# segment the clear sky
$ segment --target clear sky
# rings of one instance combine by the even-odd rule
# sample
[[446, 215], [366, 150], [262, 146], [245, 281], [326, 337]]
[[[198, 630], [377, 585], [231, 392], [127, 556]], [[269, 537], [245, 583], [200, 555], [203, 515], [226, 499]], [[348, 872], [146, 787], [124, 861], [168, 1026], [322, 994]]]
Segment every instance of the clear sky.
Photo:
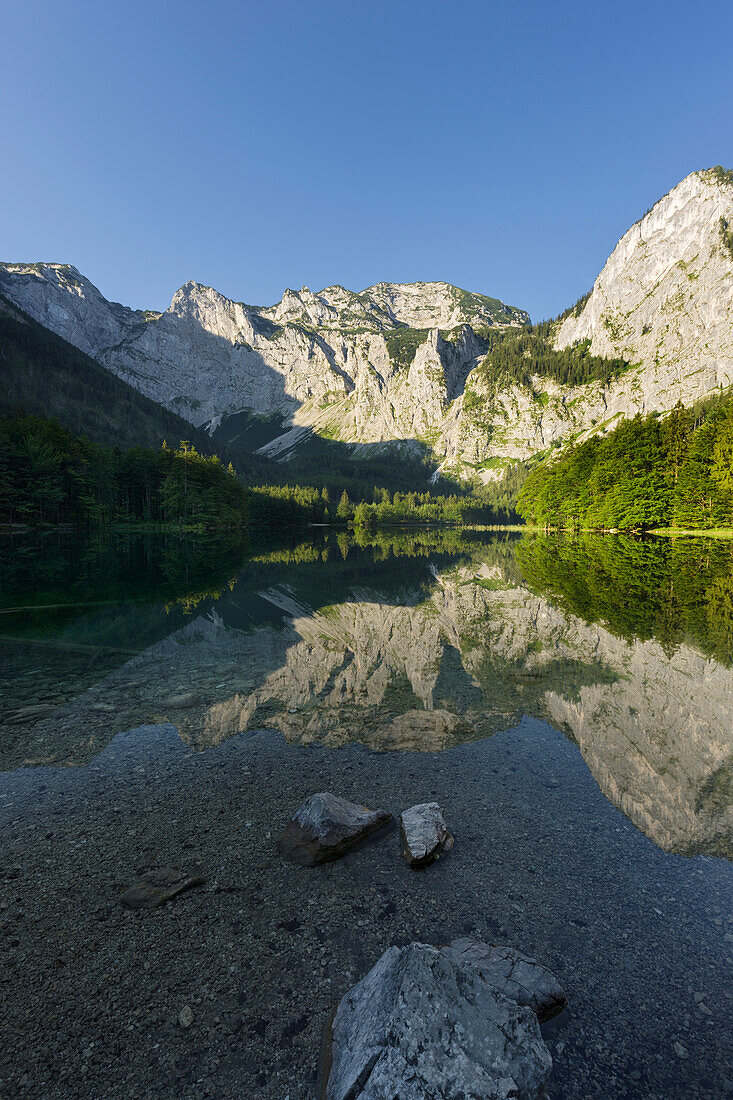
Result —
[[733, 166], [733, 4], [728, 0], [605, 0], [290, 0], [126, 1], [0, 0], [0, 259], [72, 262], [110, 298], [138, 307], [165, 309], [178, 285], [193, 277], [236, 299], [263, 305], [278, 300], [286, 286], [343, 284], [357, 291], [378, 281], [444, 280], [527, 308], [535, 319], [556, 314], [588, 289], [619, 237], [653, 202], [692, 170], [720, 163]]

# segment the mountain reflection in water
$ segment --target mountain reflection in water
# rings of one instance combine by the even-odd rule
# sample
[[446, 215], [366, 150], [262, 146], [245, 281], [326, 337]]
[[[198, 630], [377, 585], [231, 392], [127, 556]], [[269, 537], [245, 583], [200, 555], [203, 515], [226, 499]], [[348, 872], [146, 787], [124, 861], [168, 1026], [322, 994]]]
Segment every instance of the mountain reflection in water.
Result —
[[338, 747], [355, 740], [377, 751], [435, 752], [515, 726], [526, 713], [546, 720], [570, 734], [605, 796], [665, 851], [732, 856], [733, 848], [733, 561], [730, 544], [708, 540], [636, 540], [613, 537], [571, 538], [428, 532], [376, 535], [360, 545], [345, 535], [326, 534], [283, 550], [252, 554], [237, 544], [146, 538], [94, 544], [7, 542], [2, 547], [2, 714], [0, 757], [4, 769], [40, 764], [79, 765], [91, 761], [119, 731], [149, 722], [173, 722], [185, 743], [200, 751], [249, 730], [275, 728], [289, 741]]

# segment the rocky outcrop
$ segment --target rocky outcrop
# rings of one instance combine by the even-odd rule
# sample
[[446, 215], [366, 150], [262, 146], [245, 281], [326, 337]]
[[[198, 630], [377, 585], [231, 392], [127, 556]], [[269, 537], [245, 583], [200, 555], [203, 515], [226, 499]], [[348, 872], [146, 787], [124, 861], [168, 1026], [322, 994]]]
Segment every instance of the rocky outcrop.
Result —
[[[623, 236], [598, 277], [588, 300], [580, 312], [567, 317], [557, 331], [557, 347], [565, 347], [580, 340], [590, 340], [592, 354], [610, 357], [619, 356], [643, 368], [632, 375], [638, 390], [636, 403], [641, 411], [667, 408], [679, 397], [686, 404], [720, 386], [733, 385], [733, 255], [723, 242], [720, 222], [733, 222], [733, 177], [714, 171], [692, 173], [665, 196]], [[613, 388], [628, 390], [631, 379]]]
[[328, 1032], [322, 1095], [326, 1100], [377, 1100], [387, 1097], [414, 1100], [435, 1097], [451, 1100], [480, 1096], [486, 1100], [529, 1100], [540, 1095], [552, 1067], [552, 1059], [542, 1039], [534, 1012], [505, 996], [488, 982], [474, 965], [425, 944], [414, 943], [404, 948], [390, 947], [372, 969], [340, 1002]]

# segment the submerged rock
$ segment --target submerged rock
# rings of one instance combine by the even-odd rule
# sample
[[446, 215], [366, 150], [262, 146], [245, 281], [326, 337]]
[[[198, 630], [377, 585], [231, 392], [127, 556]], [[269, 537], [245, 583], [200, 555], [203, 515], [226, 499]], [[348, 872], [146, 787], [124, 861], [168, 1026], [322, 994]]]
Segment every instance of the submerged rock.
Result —
[[567, 997], [554, 976], [540, 964], [512, 948], [504, 946], [491, 946], [471, 938], [461, 938], [442, 948], [443, 955], [455, 960], [468, 963], [476, 968], [482, 978], [503, 994], [522, 1006], [527, 1006], [533, 1010], [542, 1024], [560, 1013], [567, 1005]]
[[137, 882], [122, 893], [119, 901], [130, 908], [139, 909], [150, 909], [161, 905], [186, 889], [205, 883], [205, 877], [198, 875], [186, 875], [173, 868], [163, 868], [148, 872]]
[[552, 1059], [542, 1039], [535, 1013], [506, 997], [482, 977], [477, 967], [459, 958], [450, 957], [437, 948], [416, 943], [403, 948], [390, 947], [368, 974], [341, 999], [327, 1034], [321, 1075], [323, 1100], [382, 1100], [398, 1096], [402, 1100], [424, 1100], [425, 1096], [453, 1100], [479, 1096], [485, 1100], [531, 1100], [539, 1096], [552, 1067]]
[[386, 811], [373, 811], [327, 792], [321, 792], [310, 797], [295, 813], [278, 843], [279, 851], [286, 857], [304, 865], [310, 866], [337, 859], [364, 840], [369, 835], [389, 824], [393, 815]]
[[191, 691], [170, 696], [162, 701], [161, 706], [165, 709], [169, 708], [178, 709], [185, 709], [194, 706], [198, 701], [198, 697], [196, 693]]
[[418, 869], [424, 867], [435, 859], [444, 850], [450, 850], [455, 842], [453, 837], [448, 831], [441, 807], [435, 802], [412, 806], [402, 813], [400, 831], [402, 843], [403, 856], [412, 867]]

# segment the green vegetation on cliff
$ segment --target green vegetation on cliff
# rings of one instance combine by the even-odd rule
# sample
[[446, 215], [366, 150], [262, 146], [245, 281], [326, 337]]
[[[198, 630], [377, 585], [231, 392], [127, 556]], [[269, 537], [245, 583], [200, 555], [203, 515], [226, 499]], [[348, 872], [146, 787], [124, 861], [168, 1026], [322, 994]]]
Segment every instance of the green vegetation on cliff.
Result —
[[656, 414], [625, 421], [604, 437], [595, 437], [567, 449], [530, 472], [518, 498], [517, 511], [527, 521], [541, 525], [576, 528], [625, 529], [679, 528], [704, 530], [730, 526], [733, 519], [733, 398], [715, 398], [690, 410], [678, 404], [665, 419]]
[[[626, 370], [630, 364], [621, 359], [608, 359], [590, 354], [590, 341], [584, 341], [560, 350], [554, 348], [552, 339], [555, 321], [546, 321], [517, 330], [482, 331], [490, 346], [487, 354], [477, 369], [477, 378], [494, 394], [509, 383], [530, 386], [534, 377], [546, 378], [566, 386], [576, 386], [595, 381], [607, 384]], [[580, 299], [570, 311], [583, 307], [584, 300]]]

